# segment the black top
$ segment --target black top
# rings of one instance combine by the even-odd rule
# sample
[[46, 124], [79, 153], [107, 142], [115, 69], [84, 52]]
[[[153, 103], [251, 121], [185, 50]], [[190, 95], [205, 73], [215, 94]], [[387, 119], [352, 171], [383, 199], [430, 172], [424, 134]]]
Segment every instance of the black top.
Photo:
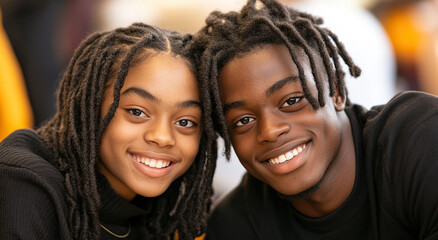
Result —
[[[68, 210], [65, 198], [66, 191], [64, 185], [64, 177], [53, 165], [53, 155], [51, 151], [33, 130], [18, 130], [10, 135], [0, 143], [0, 239], [71, 239], [67, 221], [68, 217]], [[99, 211], [100, 224], [117, 235], [123, 235], [130, 231], [129, 235], [125, 239], [143, 239], [146, 217], [151, 207], [149, 199], [137, 196], [133, 201], [128, 202], [115, 193], [104, 176], [97, 171], [97, 185], [101, 200], [101, 207]], [[101, 228], [101, 239], [120, 239]]]
[[239, 186], [235, 189], [216, 206], [209, 218], [206, 239], [438, 239], [438, 98], [427, 94], [408, 92], [397, 96], [385, 105], [374, 107], [368, 112], [356, 105], [345, 110], [349, 118], [353, 134], [356, 158], [356, 178], [352, 192], [346, 201], [337, 209], [328, 215], [321, 218], [309, 218], [296, 211], [291, 204], [277, 197], [275, 190], [250, 175], [246, 174]]

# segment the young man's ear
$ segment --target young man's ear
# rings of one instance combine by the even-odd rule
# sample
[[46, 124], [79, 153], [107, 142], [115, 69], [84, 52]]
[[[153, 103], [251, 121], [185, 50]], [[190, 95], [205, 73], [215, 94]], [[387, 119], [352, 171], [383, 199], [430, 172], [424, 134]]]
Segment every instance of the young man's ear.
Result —
[[346, 101], [346, 97], [344, 96], [345, 97], [340, 96], [339, 92], [337, 89], [336, 92], [334, 96], [332, 98], [334, 106], [337, 111], [343, 111], [345, 109]]

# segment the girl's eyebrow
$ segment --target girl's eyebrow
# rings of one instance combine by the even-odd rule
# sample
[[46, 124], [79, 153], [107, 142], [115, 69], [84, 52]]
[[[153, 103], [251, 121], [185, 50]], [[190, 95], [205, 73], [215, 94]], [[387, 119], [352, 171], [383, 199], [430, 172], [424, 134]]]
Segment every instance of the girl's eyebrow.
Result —
[[[145, 99], [156, 102], [159, 102], [160, 100], [154, 96], [149, 92], [146, 90], [139, 88], [135, 87], [131, 87], [123, 91], [122, 95], [134, 94], [139, 96]], [[201, 109], [201, 104], [199, 101], [193, 100], [187, 100], [177, 104], [177, 105], [179, 108], [183, 108], [196, 107]]]
[[149, 92], [143, 89], [135, 87], [130, 87], [132, 88], [129, 88], [124, 91], [123, 91], [122, 95], [133, 94], [135, 94], [143, 98], [156, 102], [160, 101], [159, 100]]
[[268, 97], [275, 93], [275, 92], [279, 90], [285, 85], [288, 83], [297, 81], [298, 79], [298, 77], [296, 76], [289, 76], [291, 77], [287, 77], [278, 81], [269, 87], [265, 92], [266, 96]]

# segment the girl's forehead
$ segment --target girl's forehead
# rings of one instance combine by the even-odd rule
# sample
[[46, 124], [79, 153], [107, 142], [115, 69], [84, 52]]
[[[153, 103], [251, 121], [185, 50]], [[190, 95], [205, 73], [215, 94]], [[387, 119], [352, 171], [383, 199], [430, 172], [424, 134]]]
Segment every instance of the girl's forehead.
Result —
[[172, 98], [176, 96], [181, 96], [180, 92], [182, 92], [191, 97], [199, 98], [198, 87], [196, 79], [186, 61], [171, 54], [164, 53], [153, 56], [146, 59], [142, 62], [130, 69], [126, 78], [124, 86], [121, 90], [134, 86], [153, 92], [160, 93], [167, 98]]

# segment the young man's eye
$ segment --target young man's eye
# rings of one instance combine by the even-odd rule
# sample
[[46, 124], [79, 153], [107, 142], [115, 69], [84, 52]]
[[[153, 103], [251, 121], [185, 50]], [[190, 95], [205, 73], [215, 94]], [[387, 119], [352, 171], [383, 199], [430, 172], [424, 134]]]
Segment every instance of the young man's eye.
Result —
[[134, 116], [139, 117], [144, 117], [147, 115], [144, 112], [138, 109], [127, 109], [128, 112]]
[[178, 126], [184, 127], [186, 128], [193, 127], [197, 125], [196, 123], [190, 120], [186, 119], [183, 119], [176, 122], [177, 127]]
[[235, 127], [237, 127], [245, 125], [255, 120], [255, 118], [251, 117], [244, 117], [240, 119], [234, 124], [232, 125]]
[[290, 98], [283, 103], [282, 107], [292, 106], [293, 105], [297, 103], [302, 100], [302, 97], [292, 97]]

